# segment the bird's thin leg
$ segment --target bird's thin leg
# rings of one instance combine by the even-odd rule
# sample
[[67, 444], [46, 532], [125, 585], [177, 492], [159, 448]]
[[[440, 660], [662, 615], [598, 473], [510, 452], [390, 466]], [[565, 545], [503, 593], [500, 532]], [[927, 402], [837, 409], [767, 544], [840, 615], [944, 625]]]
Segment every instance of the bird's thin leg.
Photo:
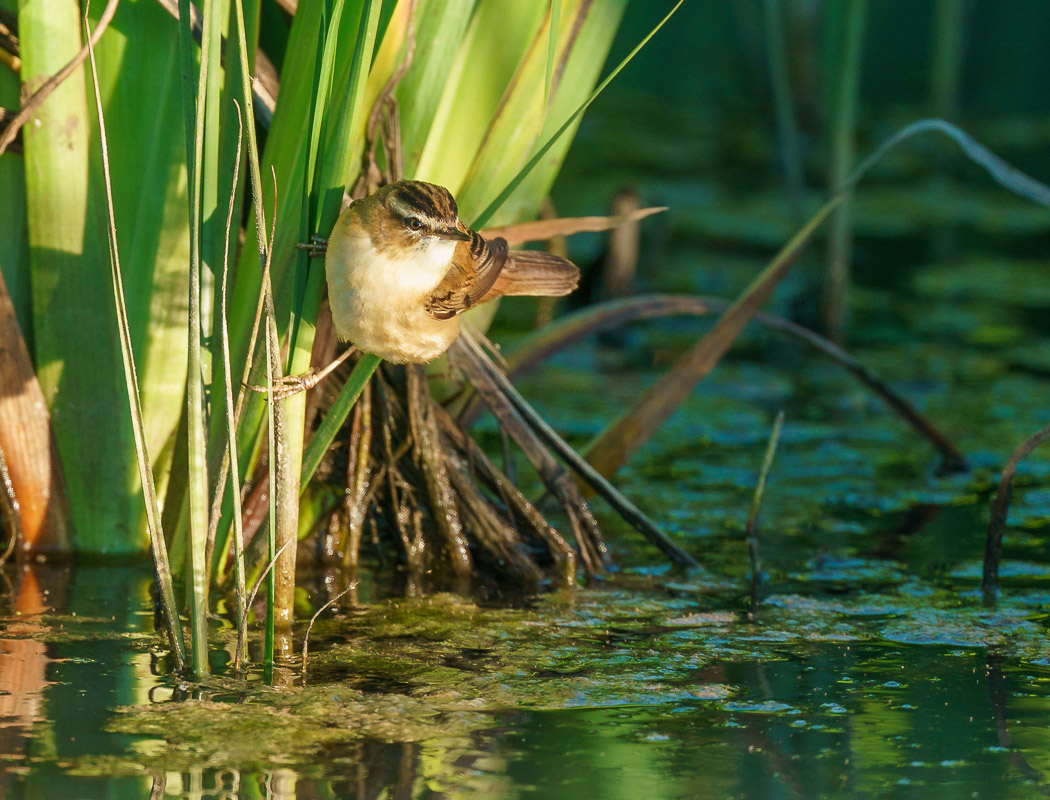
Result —
[[[312, 389], [346, 361], [349, 356], [357, 352], [357, 347], [350, 346], [334, 360], [321, 370], [312, 369], [304, 373], [286, 376], [274, 382], [274, 388], [273, 395], [275, 400], [282, 400], [299, 393]], [[245, 384], [251, 390], [264, 395], [268, 387], [250, 384]]]
[[328, 238], [315, 234], [310, 237], [310, 241], [306, 243], [298, 243], [296, 247], [307, 252], [308, 256], [312, 258], [324, 258], [327, 252]]

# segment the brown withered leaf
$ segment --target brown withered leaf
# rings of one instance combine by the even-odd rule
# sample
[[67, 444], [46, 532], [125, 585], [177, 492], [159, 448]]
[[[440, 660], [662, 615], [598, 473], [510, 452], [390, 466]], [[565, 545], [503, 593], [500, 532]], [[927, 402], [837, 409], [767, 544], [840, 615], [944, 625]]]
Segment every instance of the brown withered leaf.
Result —
[[644, 395], [642, 399], [598, 436], [584, 452], [588, 462], [603, 476], [610, 477], [648, 440], [656, 429], [665, 422], [697, 385], [718, 363], [734, 342], [743, 328], [769, 298], [778, 283], [790, 270], [821, 225], [841, 202], [842, 194], [825, 204], [809, 223], [786, 244], [769, 265], [752, 283], [740, 298], [724, 313], [711, 331]]
[[544, 241], [557, 237], [586, 232], [601, 232], [615, 228], [628, 222], [637, 221], [657, 213], [666, 211], [668, 207], [650, 207], [637, 210], [631, 213], [617, 216], [594, 216], [559, 218], [521, 223], [501, 227], [487, 228], [481, 231], [484, 238], [501, 237], [507, 240], [508, 245], [512, 247], [531, 242]]

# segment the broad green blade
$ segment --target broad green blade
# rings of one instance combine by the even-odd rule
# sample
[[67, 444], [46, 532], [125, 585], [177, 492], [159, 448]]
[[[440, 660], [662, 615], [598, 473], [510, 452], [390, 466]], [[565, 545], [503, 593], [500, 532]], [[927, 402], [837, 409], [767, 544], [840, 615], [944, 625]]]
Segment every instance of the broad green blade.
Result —
[[561, 0], [551, 0], [551, 6], [547, 56], [543, 103], [544, 109], [548, 108], [553, 85], [553, 79], [555, 74], [559, 24], [561, 15]]
[[[597, 0], [593, 3], [570, 0], [563, 5], [560, 38], [555, 51], [554, 85], [549, 105], [544, 104], [544, 72], [547, 56], [538, 46], [507, 103], [494, 123], [484, 147], [480, 150], [459, 198], [461, 210], [467, 219], [474, 219], [499, 189], [512, 183], [542, 142], [553, 140], [543, 159], [526, 176], [523, 182], [493, 220], [499, 223], [535, 217], [564, 159], [582, 116], [577, 110], [586, 102], [596, 83], [625, 9], [627, 0]], [[567, 119], [571, 123], [559, 135], [559, 129]]]
[[[58, 447], [65, 471], [78, 548], [97, 553], [143, 552], [146, 546], [145, 530], [135, 525], [141, 514], [141, 499], [129, 490], [133, 467], [131, 432], [108, 270], [101, 233], [104, 229], [92, 185], [85, 76], [82, 66], [60, 85], [23, 130], [26, 190], [26, 219], [30, 247], [34, 349], [39, 378], [51, 411]], [[60, 68], [82, 48], [81, 21], [77, 5], [57, 0], [23, 0], [18, 10], [23, 82], [35, 86]]]
[[[461, 213], [469, 220], [476, 214], [484, 200], [492, 195], [492, 188], [506, 185], [522, 167], [533, 150], [544, 123], [547, 107], [545, 95], [548, 89], [546, 79], [551, 18], [549, 7], [543, 22], [532, 38], [524, 55], [485, 131], [484, 137], [456, 194]], [[585, 16], [590, 3], [579, 0], [567, 0], [567, 16]], [[556, 42], [555, 55], [573, 44], [575, 26], [564, 26], [562, 41]]]
[[[169, 46], [177, 31], [176, 22], [156, 3], [125, 3], [120, 7], [109, 32], [103, 36], [95, 50], [109, 138], [118, 243], [126, 263], [135, 267], [126, 271], [124, 283], [130, 331], [135, 350], [147, 446], [154, 457], [154, 474], [159, 493], [163, 496], [169, 473], [172, 438], [184, 405], [188, 299], [186, 290], [189, 250], [185, 145], [180, 129], [182, 115], [178, 50]], [[139, 478], [129, 457], [128, 488], [133, 493], [140, 491]], [[98, 161], [99, 149], [92, 147], [92, 159]], [[97, 137], [97, 123], [92, 115], [93, 136]]]
[[671, 9], [656, 25], [604, 79], [538, 149], [510, 182], [497, 196], [472, 222], [473, 227], [482, 228], [489, 223], [507, 200], [525, 181], [556, 145], [563, 135], [578, 124], [579, 119], [590, 105], [622, 70], [630, 63], [637, 54], [673, 16], [685, 0], [679, 0]]
[[545, 21], [549, 8], [540, 0], [501, 0], [480, 4], [448, 78], [414, 177], [448, 187], [458, 198], [460, 188], [511, 81]]
[[[160, 527], [161, 515], [144, 428], [140, 393], [128, 321], [115, 218], [107, 133], [101, 99], [99, 76], [93, 47], [88, 37], [89, 56], [92, 78], [106, 201], [108, 244], [113, 282], [114, 301], [118, 322], [122, 359], [134, 438], [136, 462], [145, 500], [145, 513], [154, 561], [155, 571], [171, 649], [176, 671], [180, 673], [185, 670], [186, 658], [181, 623], [174, 595], [172, 576], [167, 556], [164, 534]], [[90, 37], [89, 29], [84, 35]]]
[[410, 67], [397, 87], [396, 93], [399, 103], [404, 168], [406, 177], [416, 176], [419, 160], [445, 87], [449, 82], [451, 69], [461, 45], [477, 0], [419, 0], [415, 16], [416, 48]]

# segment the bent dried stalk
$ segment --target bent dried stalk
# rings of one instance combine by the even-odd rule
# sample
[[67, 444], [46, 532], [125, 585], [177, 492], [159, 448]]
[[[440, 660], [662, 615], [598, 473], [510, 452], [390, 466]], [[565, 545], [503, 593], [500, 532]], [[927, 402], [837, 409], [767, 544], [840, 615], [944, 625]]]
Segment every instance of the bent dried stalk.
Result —
[[[641, 295], [603, 303], [561, 318], [555, 325], [532, 336], [506, 357], [508, 377], [513, 379], [530, 371], [538, 364], [560, 350], [590, 335], [614, 328], [632, 321], [678, 315], [704, 316], [712, 312], [723, 312], [730, 307], [730, 302], [720, 298], [684, 295]], [[808, 328], [778, 316], [760, 312], [752, 319], [765, 327], [793, 338], [840, 366], [884, 401], [888, 406], [921, 435], [930, 441], [942, 456], [941, 473], [964, 471], [968, 468], [965, 456], [937, 426], [921, 414], [912, 404], [846, 351]], [[475, 398], [464, 407], [459, 418], [462, 425], [470, 425], [482, 407]]]
[[671, 415], [704, 377], [714, 368], [736, 340], [741, 330], [769, 298], [776, 286], [797, 260], [820, 226], [838, 206], [842, 199], [840, 195], [827, 203], [782, 249], [768, 266], [722, 316], [711, 331], [644, 395], [641, 401], [618, 419], [586, 448], [584, 455], [589, 463], [602, 475], [608, 477], [614, 474]]
[[1005, 530], [1010, 503], [1013, 479], [1020, 461], [1027, 457], [1035, 448], [1050, 438], [1050, 424], [1019, 445], [1004, 467], [992, 505], [989, 523], [987, 530], [982, 573], [982, 592], [986, 601], [993, 601], [999, 590], [999, 567], [1001, 558], [1002, 542]]
[[[691, 567], [700, 566], [695, 559], [672, 542], [667, 535], [571, 448], [520, 395], [503, 373], [493, 367], [488, 373], [494, 384], [535, 433], [565, 461], [576, 474], [607, 501], [620, 515], [623, 519], [640, 533], [676, 564]], [[476, 360], [483, 357], [475, 341], [468, 334], [460, 337], [464, 349], [470, 350]]]
[[842, 203], [847, 195], [873, 166], [891, 149], [919, 134], [933, 131], [945, 134], [958, 144], [969, 159], [983, 168], [1004, 188], [1041, 205], [1050, 206], [1050, 187], [1008, 164], [959, 128], [942, 120], [930, 119], [913, 123], [888, 139], [855, 169], [838, 194], [830, 199], [786, 245], [740, 297], [723, 315], [709, 334], [645, 395], [638, 405], [615, 422], [586, 450], [587, 460], [604, 475], [612, 475], [670, 415], [699, 382], [710, 372], [733, 343], [745, 324], [770, 297], [775, 287], [795, 262], [821, 225]]

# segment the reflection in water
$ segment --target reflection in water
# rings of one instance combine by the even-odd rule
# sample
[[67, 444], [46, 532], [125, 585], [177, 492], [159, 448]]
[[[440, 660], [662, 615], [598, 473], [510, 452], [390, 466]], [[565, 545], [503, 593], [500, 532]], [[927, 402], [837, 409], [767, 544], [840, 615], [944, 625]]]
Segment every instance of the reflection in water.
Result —
[[[0, 652], [0, 757], [8, 768], [0, 771], [2, 797], [211, 798], [351, 798], [358, 800], [471, 796], [544, 799], [721, 797], [750, 798], [920, 796], [925, 800], [960, 797], [1026, 798], [1045, 793], [1049, 771], [1050, 669], [971, 647], [763, 641], [776, 627], [765, 623], [733, 629], [736, 643], [724, 657], [706, 658], [727, 644], [706, 630], [645, 625], [632, 635], [608, 636], [600, 652], [632, 669], [652, 669], [645, 655], [673, 640], [702, 658], [679, 659], [672, 651], [644, 693], [613, 696], [595, 690], [601, 666], [584, 669], [568, 647], [562, 668], [521, 671], [521, 662], [496, 647], [475, 647], [485, 658], [450, 657], [442, 641], [421, 641], [407, 635], [388, 642], [404, 663], [430, 657], [447, 678], [445, 690], [414, 680], [364, 690], [332, 677], [338, 670], [316, 670], [311, 687], [258, 692], [256, 683], [189, 688], [155, 674], [152, 637], [137, 634], [149, 621], [149, 571], [137, 568], [87, 568], [69, 582], [68, 613], [60, 615], [44, 601], [47, 576], [27, 575], [12, 600]], [[114, 708], [152, 702], [158, 719], [165, 709], [201, 710], [195, 738], [161, 721], [149, 735], [114, 732]], [[333, 713], [316, 720], [296, 719], [311, 706], [289, 706], [275, 715], [269, 706], [274, 698], [312, 698]], [[208, 730], [227, 707], [243, 722], [210, 739]], [[522, 706], [502, 709], [491, 698], [509, 682]], [[285, 720], [290, 727], [304, 722], [305, 742], [280, 730]], [[700, 687], [718, 685], [730, 692], [701, 699]], [[571, 633], [581, 644], [594, 636], [590, 627]], [[541, 612], [522, 611], [538, 626], [547, 625]], [[578, 688], [566, 694], [549, 694], [553, 685]], [[273, 742], [289, 741], [290, 750], [273, 749]], [[598, 630], [620, 630], [606, 621]]]
[[[4, 626], [5, 638], [0, 639], [0, 758], [16, 763], [23, 758], [27, 748], [32, 726], [42, 719], [43, 691], [50, 683], [45, 676], [47, 665], [51, 661], [42, 642], [31, 637], [40, 635], [44, 631], [38, 617], [46, 608], [42, 588], [33, 570], [25, 570], [22, 575], [8, 615], [21, 620], [10, 622]], [[10, 796], [11, 773], [0, 770], [0, 796]]]

